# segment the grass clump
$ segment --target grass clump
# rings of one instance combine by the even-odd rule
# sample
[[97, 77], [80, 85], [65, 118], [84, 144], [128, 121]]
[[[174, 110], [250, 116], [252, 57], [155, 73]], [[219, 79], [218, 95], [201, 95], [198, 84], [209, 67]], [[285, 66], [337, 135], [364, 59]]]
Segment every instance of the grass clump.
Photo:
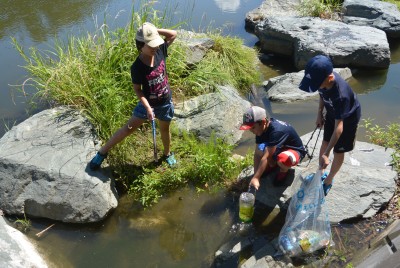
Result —
[[254, 67], [257, 60], [257, 52], [243, 45], [243, 40], [236, 37], [225, 37], [216, 31], [205, 34], [199, 34], [198, 37], [204, 37], [211, 38], [214, 43], [213, 47], [207, 52], [202, 60], [194, 66], [188, 66], [186, 63], [186, 52], [188, 48], [186, 44], [177, 40], [171, 48], [171, 55], [169, 58], [168, 67], [171, 86], [180, 97], [197, 96], [205, 93], [214, 92], [218, 85], [224, 85], [228, 84], [233, 86], [240, 92], [244, 94], [248, 92], [251, 84], [260, 84], [260, 72]]
[[[99, 138], [103, 141], [108, 140], [115, 131], [126, 123], [138, 100], [132, 88], [130, 66], [139, 54], [135, 46], [135, 37], [137, 29], [147, 20], [160, 28], [176, 28], [180, 25], [166, 26], [167, 19], [165, 13], [161, 14], [146, 5], [137, 12], [133, 11], [130, 23], [125, 27], [111, 31], [105, 23], [95, 32], [82, 37], [69, 37], [67, 42], [55, 41], [53, 50], [41, 51], [33, 47], [26, 53], [14, 38], [14, 45], [26, 62], [25, 67], [32, 77], [26, 81], [38, 90], [33, 99], [46, 100], [53, 105], [68, 105], [82, 111], [96, 128]], [[240, 163], [230, 161], [232, 147], [216, 139], [208, 143], [200, 143], [193, 135], [172, 134], [172, 148], [182, 164], [173, 169], [167, 169], [163, 166], [157, 166], [150, 164], [152, 157], [152, 142], [149, 124], [144, 124], [138, 131], [124, 140], [110, 151], [107, 160], [123, 188], [129, 191], [146, 205], [154, 203], [167, 192], [190, 182], [199, 187], [223, 184], [224, 180], [232, 179]], [[244, 47], [240, 39], [232, 37], [223, 37], [217, 33], [207, 35], [216, 43], [196, 66], [186, 65], [186, 55], [187, 45], [177, 40], [170, 48], [167, 61], [169, 81], [174, 93], [174, 98], [184, 98], [215, 91], [218, 84], [231, 84], [243, 93], [247, 92], [251, 84], [258, 84], [260, 79], [259, 71], [254, 68], [257, 57], [256, 50]], [[158, 133], [158, 144], [162, 144]]]
[[155, 168], [145, 168], [143, 172], [130, 184], [130, 193], [138, 199], [144, 205], [150, 205], [163, 196], [168, 194], [172, 190], [189, 184], [196, 187], [198, 191], [218, 189], [225, 186], [229, 186], [235, 179], [241, 170], [250, 165], [252, 160], [252, 155], [248, 154], [244, 160], [232, 158], [232, 145], [227, 145], [223, 140], [213, 137], [207, 142], [200, 142], [193, 134], [183, 133], [179, 139], [179, 145], [175, 139], [175, 150], [179, 153], [177, 158], [178, 164], [173, 168], [168, 168], [165, 163]]
[[320, 17], [320, 18], [329, 19], [335, 18], [335, 16], [334, 15], [340, 11], [343, 1], [344, 0], [303, 0], [305, 1], [301, 1], [301, 3], [298, 8], [298, 10], [301, 16]]
[[363, 123], [363, 127], [365, 127], [367, 131], [367, 136], [372, 143], [388, 148], [394, 149], [392, 156], [392, 163], [395, 170], [400, 173], [400, 123], [392, 123], [384, 127], [374, 124], [372, 119], [368, 118], [369, 119], [364, 119]]
[[30, 229], [32, 225], [30, 220], [26, 217], [25, 212], [24, 213], [24, 219], [18, 219], [14, 221], [16, 228], [25, 233]]

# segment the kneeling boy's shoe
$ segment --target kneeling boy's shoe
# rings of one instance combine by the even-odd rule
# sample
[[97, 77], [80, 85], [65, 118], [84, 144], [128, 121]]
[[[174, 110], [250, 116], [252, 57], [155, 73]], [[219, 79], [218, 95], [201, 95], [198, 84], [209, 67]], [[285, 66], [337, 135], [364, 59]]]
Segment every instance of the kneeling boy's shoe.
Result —
[[279, 171], [273, 182], [273, 185], [277, 187], [282, 186], [285, 184], [285, 181], [287, 177], [288, 173], [289, 172], [283, 172]]
[[102, 163], [107, 156], [107, 154], [104, 154], [104, 155], [99, 152], [97, 152], [97, 153], [90, 162], [89, 166], [91, 170], [95, 170], [99, 169]]

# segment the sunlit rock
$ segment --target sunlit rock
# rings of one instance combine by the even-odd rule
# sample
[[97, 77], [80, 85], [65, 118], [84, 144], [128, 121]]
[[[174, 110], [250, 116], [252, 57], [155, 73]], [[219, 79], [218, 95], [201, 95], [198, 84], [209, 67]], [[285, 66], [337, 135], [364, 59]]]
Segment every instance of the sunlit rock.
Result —
[[91, 172], [87, 164], [96, 152], [95, 145], [96, 141], [91, 124], [79, 112], [63, 107], [45, 110], [34, 115], [13, 128], [0, 139], [0, 200], [1, 208], [6, 214], [17, 215], [25, 214], [29, 217], [40, 217], [67, 222], [77, 223], [96, 222], [104, 219], [112, 209], [117, 207], [117, 194], [112, 180], [101, 172]]

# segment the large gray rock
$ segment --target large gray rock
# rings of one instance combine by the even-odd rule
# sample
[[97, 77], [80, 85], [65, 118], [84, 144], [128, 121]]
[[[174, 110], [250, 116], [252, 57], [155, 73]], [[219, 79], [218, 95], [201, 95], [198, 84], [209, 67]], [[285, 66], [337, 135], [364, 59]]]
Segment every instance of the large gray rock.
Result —
[[251, 106], [251, 103], [242, 98], [237, 91], [237, 90], [229, 86], [220, 86], [217, 92], [211, 93], [196, 97], [178, 104], [175, 106], [175, 121], [178, 128], [187, 131], [195, 133], [197, 137], [205, 141], [209, 139], [213, 132], [217, 138], [225, 139], [229, 143], [234, 144], [241, 139], [243, 131], [238, 130], [243, 118], [243, 114], [246, 109]]
[[342, 6], [343, 22], [350, 24], [364, 26], [368, 26], [376, 28], [382, 30], [386, 33], [388, 37], [396, 38], [400, 38], [400, 12], [395, 4], [390, 3], [382, 1], [372, 0], [345, 0]]
[[390, 51], [388, 41], [385, 32], [375, 28], [363, 26], [349, 25], [341, 22], [324, 20], [318, 18], [300, 17], [283, 17], [270, 17], [257, 24], [255, 28], [255, 33], [260, 41], [261, 51], [269, 53], [274, 53], [285, 56], [292, 57], [295, 65], [299, 70], [304, 68], [309, 59], [318, 54], [324, 54], [331, 57], [334, 65], [338, 67], [341, 66], [384, 69], [389, 67], [390, 63]]
[[[286, 103], [300, 100], [304, 100], [309, 99], [318, 95], [318, 92], [312, 93], [307, 93], [299, 89], [298, 87], [304, 75], [304, 70], [298, 72], [290, 73], [275, 77], [263, 82], [264, 89], [267, 93], [267, 97], [270, 101]], [[338, 73], [342, 78], [346, 80], [352, 76], [350, 68], [334, 68], [334, 71]]]
[[46, 263], [42, 257], [35, 248], [33, 244], [29, 241], [25, 235], [16, 229], [7, 224], [2, 215], [0, 209], [0, 267], [15, 268], [31, 267], [38, 268], [44, 268], [48, 267]]
[[25, 212], [28, 217], [40, 217], [67, 222], [77, 223], [96, 222], [105, 218], [109, 212], [117, 206], [117, 194], [111, 179], [100, 173], [90, 173], [87, 164], [96, 152], [92, 126], [79, 113], [64, 107], [60, 107], [43, 111], [31, 117], [13, 128], [0, 139], [0, 207], [6, 214], [21, 215]]

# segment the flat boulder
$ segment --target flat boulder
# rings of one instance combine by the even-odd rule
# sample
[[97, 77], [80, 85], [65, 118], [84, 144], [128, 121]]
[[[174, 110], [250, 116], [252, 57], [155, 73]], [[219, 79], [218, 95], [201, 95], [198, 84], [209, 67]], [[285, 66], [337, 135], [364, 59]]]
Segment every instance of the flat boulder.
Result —
[[298, 10], [299, 5], [301, 4], [301, 0], [265, 0], [260, 6], [251, 11], [246, 14], [245, 25], [247, 30], [254, 31], [254, 27], [261, 21], [269, 17], [278, 16], [299, 16], [300, 14]]
[[59, 107], [46, 110], [34, 115], [10, 130], [0, 140], [0, 207], [7, 215], [21, 215], [25, 213], [27, 217], [41, 217], [65, 222], [78, 223], [98, 222], [104, 219], [112, 209], [116, 208], [118, 203], [118, 196], [112, 180], [101, 172], [91, 172], [87, 164], [96, 152], [95, 146], [96, 140], [92, 125], [78, 112], [65, 107]]
[[385, 69], [389, 67], [390, 63], [390, 53], [389, 44], [385, 32], [375, 28], [364, 26], [351, 25], [336, 21], [324, 20], [319, 18], [278, 16], [276, 17], [270, 17], [258, 23], [255, 27], [255, 35], [259, 38], [261, 51], [267, 53], [272, 53], [293, 58], [294, 66], [299, 70], [304, 69], [309, 59], [318, 54], [324, 54], [330, 56], [335, 67], [357, 67], [362, 68]]
[[396, 5], [388, 2], [372, 0], [345, 0], [342, 6], [343, 22], [348, 24], [373, 27], [381, 30], [385, 32], [388, 37], [395, 38], [400, 38], [400, 12]]

